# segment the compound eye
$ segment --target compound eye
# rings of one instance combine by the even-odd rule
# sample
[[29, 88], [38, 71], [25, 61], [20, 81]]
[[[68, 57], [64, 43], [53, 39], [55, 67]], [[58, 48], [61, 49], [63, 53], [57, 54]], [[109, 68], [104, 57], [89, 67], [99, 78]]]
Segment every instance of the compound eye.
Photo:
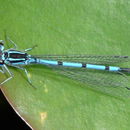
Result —
[[0, 40], [0, 44], [3, 45], [4, 45], [4, 40]]

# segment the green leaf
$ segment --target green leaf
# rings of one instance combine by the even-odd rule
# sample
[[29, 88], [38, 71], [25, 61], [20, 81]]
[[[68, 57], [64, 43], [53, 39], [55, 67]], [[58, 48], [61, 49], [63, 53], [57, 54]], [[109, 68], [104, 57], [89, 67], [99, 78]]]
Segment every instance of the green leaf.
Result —
[[[4, 30], [6, 30], [8, 36], [18, 45], [21, 50], [37, 45], [39, 46], [30, 52], [30, 54], [85, 54], [108, 55], [130, 55], [129, 47], [130, 39], [130, 24], [129, 20], [130, 16], [130, 3], [128, 0], [124, 1], [120, 0], [119, 1], [113, 0], [61, 0], [18, 0], [9, 1], [7, 0], [1, 0], [0, 14], [1, 18], [0, 23], [1, 27], [0, 32], [1, 39], [4, 39]], [[27, 66], [26, 68], [29, 72], [30, 77], [37, 89], [32, 88], [27, 81], [26, 75], [20, 70], [10, 67], [9, 66], [10, 71], [14, 73], [14, 78], [2, 86], [2, 90], [8, 100], [17, 113], [33, 128], [39, 130], [69, 130], [102, 129], [130, 129], [130, 118], [129, 114], [130, 107], [130, 103], [128, 99], [122, 100], [88, 89], [88, 85], [84, 84], [84, 85], [65, 77], [57, 74], [52, 70], [44, 66], [34, 65], [36, 66]], [[5, 77], [1, 74], [1, 80]], [[129, 63], [125, 65], [129, 67]]]

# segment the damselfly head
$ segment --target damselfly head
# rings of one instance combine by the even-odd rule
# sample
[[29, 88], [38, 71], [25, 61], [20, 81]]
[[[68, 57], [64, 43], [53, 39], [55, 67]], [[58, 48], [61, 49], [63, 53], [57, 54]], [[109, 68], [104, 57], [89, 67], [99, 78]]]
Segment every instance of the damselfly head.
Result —
[[0, 40], [0, 45], [4, 45], [4, 40]]

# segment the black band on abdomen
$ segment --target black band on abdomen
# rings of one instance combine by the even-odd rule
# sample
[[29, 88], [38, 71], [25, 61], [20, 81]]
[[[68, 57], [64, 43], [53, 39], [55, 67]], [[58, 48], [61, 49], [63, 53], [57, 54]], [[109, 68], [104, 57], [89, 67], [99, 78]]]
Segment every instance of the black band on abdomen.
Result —
[[63, 65], [63, 62], [59, 61], [58, 60], [58, 65]]
[[82, 63], [82, 67], [85, 68], [86, 68], [86, 64]]
[[107, 66], [106, 65], [105, 70], [109, 70], [109, 66]]

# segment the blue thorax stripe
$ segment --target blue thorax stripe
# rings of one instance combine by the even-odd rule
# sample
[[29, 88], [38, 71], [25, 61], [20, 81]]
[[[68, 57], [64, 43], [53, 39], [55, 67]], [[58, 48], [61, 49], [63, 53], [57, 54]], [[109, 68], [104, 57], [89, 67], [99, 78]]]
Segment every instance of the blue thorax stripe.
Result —
[[16, 58], [18, 59], [14, 58], [8, 58], [9, 61], [14, 61], [25, 60], [25, 58]]

